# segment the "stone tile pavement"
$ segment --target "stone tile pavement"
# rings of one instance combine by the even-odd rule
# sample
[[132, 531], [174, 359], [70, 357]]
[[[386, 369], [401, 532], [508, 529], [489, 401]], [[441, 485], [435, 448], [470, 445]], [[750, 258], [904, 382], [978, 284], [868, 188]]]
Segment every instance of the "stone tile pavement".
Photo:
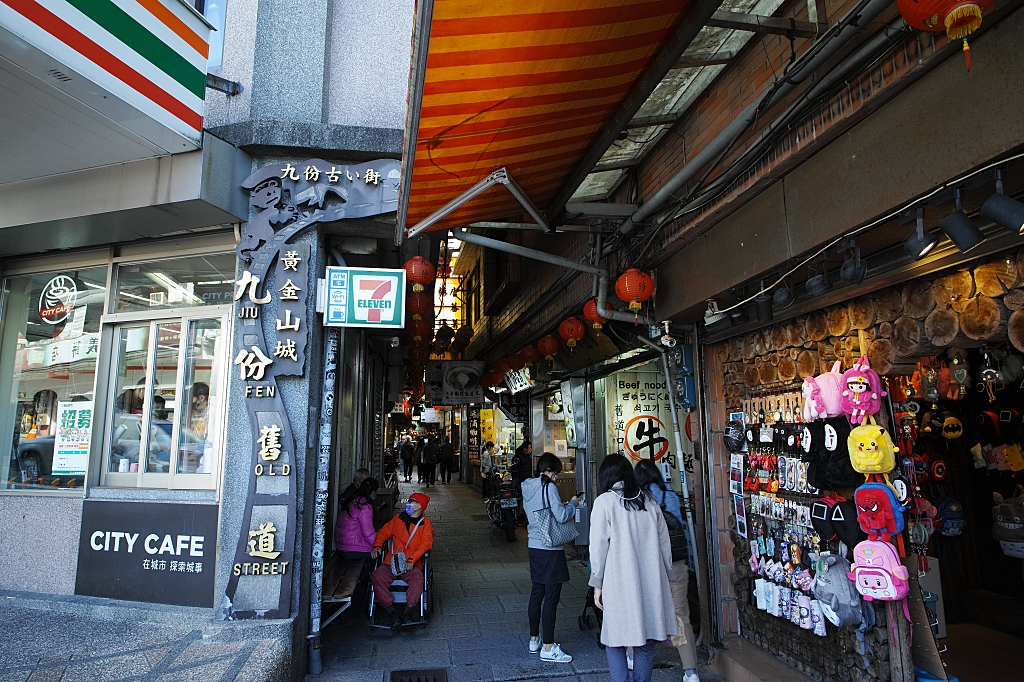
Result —
[[[307, 682], [387, 682], [393, 670], [446, 668], [450, 682], [504, 681], [558, 678], [567, 682], [606, 682], [608, 678], [605, 654], [597, 645], [597, 631], [580, 631], [577, 621], [585, 602], [588, 575], [585, 562], [570, 558], [571, 582], [563, 586], [556, 628], [556, 639], [574, 659], [570, 664], [545, 663], [528, 653], [527, 608], [530, 586], [525, 528], [518, 528], [516, 541], [508, 544], [502, 531], [490, 525], [478, 492], [457, 481], [425, 488], [415, 484], [401, 484], [403, 497], [417, 489], [432, 496], [427, 512], [435, 527], [435, 548], [432, 554], [435, 582], [434, 613], [426, 625], [393, 631], [367, 627], [366, 590], [361, 586], [352, 607], [325, 629], [322, 640], [323, 675], [306, 677]], [[654, 682], [680, 682], [682, 671], [676, 651], [666, 646], [657, 653]], [[723, 682], [703, 665], [700, 674], [703, 681]], [[706, 652], [700, 652], [700, 659], [707, 660]]]

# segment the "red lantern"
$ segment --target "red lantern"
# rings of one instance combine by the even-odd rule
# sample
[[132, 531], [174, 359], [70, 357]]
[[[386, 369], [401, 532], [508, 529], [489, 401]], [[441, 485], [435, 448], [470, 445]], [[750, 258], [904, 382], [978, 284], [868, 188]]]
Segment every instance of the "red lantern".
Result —
[[[584, 307], [584, 316], [591, 322], [594, 329], [601, 329], [603, 324], [608, 321], [598, 313], [597, 302], [597, 298], [593, 298], [588, 300]], [[606, 301], [605, 306], [606, 310], [613, 310], [612, 305]]]
[[543, 354], [548, 361], [552, 360], [554, 355], [561, 349], [561, 345], [557, 338], [550, 334], [541, 338], [537, 345], [539, 352]]
[[502, 377], [495, 372], [491, 371], [483, 375], [480, 380], [481, 385], [490, 387], [498, 384], [502, 382]]
[[511, 370], [522, 370], [526, 363], [518, 353], [510, 355], [506, 358], [506, 362]]
[[500, 375], [503, 376], [510, 370], [510, 366], [505, 358], [501, 358], [495, 363], [494, 367], [494, 371]]
[[433, 312], [433, 304], [429, 295], [422, 292], [413, 292], [408, 297], [406, 301], [406, 311], [410, 313], [413, 320], [421, 320], [426, 317], [430, 317]]
[[562, 321], [559, 327], [559, 335], [566, 341], [566, 345], [571, 349], [576, 345], [577, 341], [583, 337], [585, 333], [585, 328], [582, 322], [576, 317], [571, 316]]
[[430, 284], [434, 279], [435, 275], [435, 268], [430, 262], [420, 256], [415, 256], [404, 264], [404, 268], [410, 281], [414, 283], [413, 288], [413, 292], [422, 292], [424, 289], [424, 285]]
[[538, 361], [543, 357], [534, 345], [528, 345], [519, 351], [519, 355], [526, 365], [532, 365]]
[[642, 308], [642, 303], [650, 298], [654, 292], [654, 282], [650, 275], [633, 267], [624, 273], [616, 281], [615, 290], [616, 294], [622, 301], [627, 302], [630, 310], [636, 312]]
[[431, 326], [424, 320], [415, 320], [406, 327], [407, 335], [414, 341], [426, 340], [428, 343], [432, 335], [431, 332]]
[[988, 11], [995, 5], [994, 0], [974, 0], [967, 2], [963, 0], [897, 0], [897, 5], [906, 23], [918, 29], [935, 32], [945, 30], [949, 41], [962, 40], [967, 69], [971, 70], [970, 49], [966, 38], [981, 26], [983, 12]]

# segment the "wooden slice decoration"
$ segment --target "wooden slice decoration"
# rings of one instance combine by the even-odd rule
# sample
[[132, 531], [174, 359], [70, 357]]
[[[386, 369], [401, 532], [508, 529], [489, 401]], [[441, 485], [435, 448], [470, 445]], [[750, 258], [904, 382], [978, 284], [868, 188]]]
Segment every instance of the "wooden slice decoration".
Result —
[[796, 361], [787, 355], [780, 358], [780, 362], [777, 368], [779, 379], [785, 381], [791, 381], [795, 379], [797, 375]]
[[1024, 289], [1014, 289], [1006, 294], [1003, 298], [1004, 305], [1009, 311], [1014, 311], [1024, 307]]
[[759, 373], [757, 367], [750, 365], [746, 365], [743, 374], [743, 379], [744, 385], [748, 388], [753, 388], [757, 386], [759, 382]]
[[722, 343], [717, 345], [715, 352], [715, 356], [719, 364], [722, 365], [729, 361], [729, 348], [727, 343]]
[[896, 354], [892, 342], [888, 339], [878, 339], [871, 342], [868, 352], [868, 356], [872, 369], [881, 374], [887, 374], [892, 368], [892, 364], [895, 359]]
[[863, 296], [851, 301], [847, 308], [850, 322], [850, 328], [856, 330], [868, 329], [874, 322], [875, 318], [874, 303], [868, 296]]
[[781, 358], [779, 352], [774, 352], [769, 354], [768, 358], [768, 362], [774, 366], [778, 367]]
[[758, 368], [764, 363], [764, 360], [762, 356], [756, 356], [753, 361], [753, 365]]
[[800, 348], [790, 348], [788, 351], [789, 357], [795, 360], [798, 358], [803, 349]]
[[770, 331], [771, 340], [771, 344], [775, 350], [781, 350], [789, 347], [790, 343], [789, 336], [786, 326], [783, 324], [779, 324], [772, 327]]
[[816, 353], [809, 350], [801, 350], [796, 361], [798, 375], [805, 378], [809, 376], [815, 376], [818, 372], [818, 358]]
[[758, 369], [759, 378], [761, 384], [768, 384], [773, 383], [778, 380], [777, 368], [769, 362], [764, 362]]
[[753, 333], [754, 355], [759, 356], [765, 354], [767, 351], [767, 343], [761, 331], [757, 331]]
[[963, 269], [946, 276], [936, 279], [932, 286], [932, 294], [937, 307], [957, 310], [961, 309], [968, 299], [974, 295], [975, 284], [974, 277], [968, 269]]
[[740, 361], [744, 359], [743, 338], [741, 337], [737, 337], [731, 340], [731, 349], [730, 356], [733, 361]]
[[978, 293], [991, 297], [998, 297], [1013, 289], [1020, 281], [1018, 271], [1013, 258], [1006, 257], [998, 260], [980, 265], [975, 269], [974, 276]]
[[1024, 307], [1014, 311], [1010, 316], [1008, 322], [1008, 337], [1011, 344], [1019, 351], [1024, 352]]
[[832, 336], [843, 336], [848, 333], [850, 326], [850, 319], [846, 306], [837, 306], [827, 310], [827, 323], [828, 333]]
[[1017, 253], [1015, 259], [1015, 264], [1017, 268], [1019, 276], [1024, 280], [1024, 248], [1021, 248]]
[[875, 317], [878, 322], [893, 322], [899, 317], [902, 312], [902, 302], [900, 292], [896, 287], [890, 287], [873, 293], [871, 296], [874, 306]]
[[992, 338], [998, 329], [1003, 318], [1001, 303], [994, 299], [980, 294], [971, 299], [960, 314], [960, 327], [966, 336], [972, 340], [983, 341]]
[[751, 360], [755, 357], [754, 346], [754, 334], [748, 334], [742, 338], [742, 357], [746, 360]]
[[809, 340], [817, 342], [823, 341], [829, 334], [827, 316], [824, 310], [817, 310], [809, 315], [806, 324], [807, 335]]
[[909, 283], [904, 287], [902, 294], [903, 313], [916, 319], [924, 319], [935, 308], [935, 301], [931, 289], [931, 280], [917, 280]]
[[877, 334], [879, 337], [888, 339], [892, 336], [893, 326], [891, 322], [886, 321], [879, 324], [877, 330]]
[[936, 308], [925, 318], [925, 336], [932, 345], [938, 348], [944, 348], [949, 346], [960, 330], [959, 315], [955, 311], [948, 309]]
[[787, 324], [791, 346], [800, 346], [808, 340], [806, 322], [807, 324], [807, 316], [803, 315], [789, 320]]
[[892, 332], [890, 338], [893, 344], [897, 356], [902, 357], [912, 357], [916, 352], [920, 342], [922, 333], [920, 321], [908, 316], [901, 316], [892, 324]]

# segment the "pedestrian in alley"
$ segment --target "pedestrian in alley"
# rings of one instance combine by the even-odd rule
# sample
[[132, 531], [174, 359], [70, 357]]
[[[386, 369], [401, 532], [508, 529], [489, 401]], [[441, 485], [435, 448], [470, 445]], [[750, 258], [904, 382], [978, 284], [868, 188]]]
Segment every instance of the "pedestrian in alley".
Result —
[[484, 446], [480, 460], [481, 488], [482, 496], [484, 499], [488, 498], [493, 482], [492, 479], [495, 473], [496, 467], [494, 463], [494, 443], [488, 440]]
[[424, 477], [427, 489], [436, 484], [436, 471], [440, 456], [440, 448], [437, 442], [437, 436], [430, 436], [427, 440], [424, 446], [422, 455], [424, 471]]
[[545, 452], [539, 459], [536, 468], [537, 477], [525, 480], [522, 484], [524, 509], [530, 522], [528, 526], [528, 550], [532, 587], [528, 611], [530, 632], [529, 653], [534, 654], [540, 652], [540, 660], [559, 663], [572, 662], [572, 657], [562, 651], [560, 645], [554, 642], [554, 634], [557, 610], [562, 584], [569, 581], [570, 577], [563, 547], [547, 546], [541, 536], [538, 523], [533, 521], [536, 513], [548, 508], [555, 521], [562, 523], [574, 518], [578, 498], [574, 497], [567, 503], [563, 503], [554, 484], [562, 468], [561, 462], [554, 454]]
[[595, 604], [604, 611], [600, 641], [605, 644], [611, 682], [628, 682], [627, 647], [633, 647], [633, 682], [651, 682], [656, 642], [664, 641], [678, 634], [675, 613], [669, 581], [677, 579], [672, 564], [671, 546], [667, 526], [656, 500], [639, 486], [629, 461], [622, 455], [612, 454], [605, 457], [598, 474], [599, 494], [592, 506], [590, 536], [591, 578], [588, 584], [595, 588]]
[[455, 453], [450, 438], [445, 436], [440, 447], [439, 463], [440, 471], [440, 475], [442, 482], [447, 484], [451, 482], [451, 476], [453, 471]]
[[410, 482], [412, 474], [415, 457], [415, 447], [412, 442], [410, 436], [406, 435], [401, 443], [399, 447], [399, 452], [403, 467], [403, 475], [406, 482]]
[[[376, 535], [371, 554], [374, 559], [381, 555], [385, 544], [390, 540], [391, 544], [382, 564], [370, 574], [374, 597], [379, 604], [384, 607], [390, 618], [392, 628], [400, 627], [404, 621], [416, 616], [414, 612], [424, 589], [423, 557], [433, 546], [434, 533], [431, 521], [423, 515], [430, 501], [430, 496], [417, 492], [410, 495], [403, 511], [391, 519]], [[401, 579], [408, 584], [406, 596], [407, 601], [405, 614], [401, 614], [396, 610], [390, 588], [394, 579]]]
[[425, 446], [425, 439], [420, 436], [417, 440], [414, 452], [414, 463], [416, 468], [417, 480], [418, 484], [422, 484], [424, 481], [424, 475], [425, 471], [422, 460], [423, 454], [423, 450]]
[[[672, 638], [672, 643], [677, 649], [684, 671], [683, 682], [699, 682], [694, 635], [690, 621], [690, 609], [687, 594], [689, 583], [689, 575], [687, 559], [673, 557], [672, 569], [676, 577], [669, 581], [679, 630], [679, 634]], [[635, 464], [634, 473], [639, 487], [650, 494], [662, 510], [663, 514], [672, 514], [684, 528], [686, 524], [681, 509], [679, 498], [667, 485], [657, 466], [653, 461], [645, 459]]]
[[368, 476], [360, 485], [353, 495], [341, 502], [335, 530], [335, 546], [344, 559], [369, 559], [377, 533], [373, 524], [373, 515], [374, 509], [373, 496], [379, 486], [376, 479]]

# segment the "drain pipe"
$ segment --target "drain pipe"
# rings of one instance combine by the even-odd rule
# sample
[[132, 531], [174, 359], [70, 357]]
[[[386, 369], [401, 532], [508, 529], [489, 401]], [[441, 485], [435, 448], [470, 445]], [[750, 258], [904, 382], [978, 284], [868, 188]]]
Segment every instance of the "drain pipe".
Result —
[[600, 258], [599, 250], [597, 257], [598, 265], [590, 265], [537, 250], [483, 236], [470, 233], [460, 227], [452, 230], [452, 238], [530, 259], [548, 263], [568, 269], [587, 273], [593, 275], [597, 282], [597, 305], [601, 315], [607, 319], [626, 322], [650, 324], [646, 316], [638, 316], [622, 311], [605, 309], [607, 299], [609, 279], [607, 271], [599, 266]]
[[833, 36], [826, 39], [818, 53], [794, 73], [786, 77], [765, 101], [760, 98], [751, 103], [688, 162], [648, 200], [620, 225], [617, 234], [624, 235], [630, 233], [636, 226], [652, 215], [702, 169], [716, 158], [743, 133], [756, 118], [760, 111], [766, 111], [790, 94], [796, 87], [809, 77], [826, 61], [831, 58], [848, 43], [851, 38], [892, 4], [891, 0], [868, 0], [860, 10], [854, 9], [839, 24], [843, 27]]
[[682, 447], [682, 439], [677, 412], [677, 407], [671, 385], [671, 381], [667, 351], [664, 347], [651, 341], [643, 336], [638, 335], [637, 340], [660, 354], [662, 367], [666, 381], [666, 391], [669, 397], [671, 415], [676, 447], [676, 459], [680, 473], [683, 496], [687, 500], [684, 506], [687, 523], [687, 541], [693, 552], [693, 557], [690, 562], [694, 569], [699, 585], [700, 577], [700, 563], [697, 559], [696, 554], [697, 546], [695, 536], [693, 515], [689, 501], [688, 487]]

